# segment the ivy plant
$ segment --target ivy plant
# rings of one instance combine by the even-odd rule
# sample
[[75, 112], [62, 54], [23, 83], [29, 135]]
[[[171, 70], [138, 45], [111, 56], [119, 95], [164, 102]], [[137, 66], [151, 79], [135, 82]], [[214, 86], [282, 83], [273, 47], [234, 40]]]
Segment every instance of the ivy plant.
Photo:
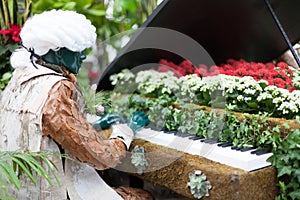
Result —
[[278, 133], [273, 135], [272, 137], [273, 151], [272, 149], [273, 155], [268, 159], [277, 170], [278, 171], [277, 176], [279, 179], [278, 185], [280, 189], [280, 195], [276, 197], [276, 200], [294, 199], [300, 199], [300, 129], [296, 129], [291, 131], [289, 135], [285, 138], [281, 138]]

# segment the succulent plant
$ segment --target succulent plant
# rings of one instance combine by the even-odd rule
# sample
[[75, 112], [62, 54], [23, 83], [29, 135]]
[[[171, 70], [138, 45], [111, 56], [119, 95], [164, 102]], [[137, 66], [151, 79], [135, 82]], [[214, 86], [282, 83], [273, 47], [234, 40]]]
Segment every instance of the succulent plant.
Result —
[[137, 169], [137, 173], [140, 174], [142, 174], [144, 170], [145, 170], [148, 165], [148, 163], [145, 157], [145, 152], [143, 147], [141, 147], [135, 146], [133, 150], [132, 149], [131, 162]]
[[190, 180], [187, 184], [188, 188], [189, 186], [190, 188], [191, 193], [195, 198], [200, 199], [204, 196], [209, 196], [209, 191], [212, 187], [209, 181], [207, 180], [206, 175], [199, 170], [195, 170], [195, 171], [190, 173], [189, 176], [189, 180]]

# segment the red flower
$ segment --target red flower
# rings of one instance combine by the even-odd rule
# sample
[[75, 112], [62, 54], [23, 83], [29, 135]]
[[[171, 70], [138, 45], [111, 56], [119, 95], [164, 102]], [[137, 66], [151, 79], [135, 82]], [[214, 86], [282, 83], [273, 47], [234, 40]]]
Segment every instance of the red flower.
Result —
[[243, 77], [244, 76], [249, 76], [253, 77], [256, 81], [260, 80], [264, 80], [268, 81], [269, 85], [274, 85], [278, 87], [288, 89], [290, 92], [296, 89], [293, 86], [293, 72], [286, 63], [282, 62], [275, 64], [272, 63], [248, 62], [242, 59], [240, 60], [229, 59], [226, 64], [223, 64], [219, 66], [213, 66], [207, 67], [206, 65], [200, 64], [196, 69], [190, 61], [186, 60], [182, 61], [179, 65], [177, 65], [164, 59], [159, 61], [161, 64], [167, 66], [162, 66], [157, 70], [162, 71], [174, 71], [177, 76], [182, 76], [193, 73], [199, 76], [203, 77], [208, 76], [212, 76], [220, 74]]
[[12, 40], [13, 42], [17, 42], [17, 43], [21, 41], [20, 36], [21, 26], [12, 24], [10, 25], [10, 29], [6, 29], [0, 30], [0, 34], [7, 35], [9, 36], [9, 40]]
[[171, 71], [170, 67], [165, 65], [160, 65], [157, 70], [160, 72], [166, 72]]
[[93, 81], [97, 80], [98, 76], [99, 78], [100, 73], [97, 71], [93, 70], [89, 70], [88, 73], [88, 75], [90, 82], [95, 82]]
[[280, 63], [277, 63], [277, 65], [281, 70], [288, 69], [288, 67], [287, 63], [282, 62], [278, 62]]
[[192, 62], [188, 60], [185, 60], [181, 62], [179, 66], [182, 68], [186, 71], [186, 74], [191, 74], [193, 73], [195, 68], [192, 63]]
[[210, 67], [209, 70], [209, 76], [214, 76], [220, 74], [218, 68], [219, 67], [214, 65]]

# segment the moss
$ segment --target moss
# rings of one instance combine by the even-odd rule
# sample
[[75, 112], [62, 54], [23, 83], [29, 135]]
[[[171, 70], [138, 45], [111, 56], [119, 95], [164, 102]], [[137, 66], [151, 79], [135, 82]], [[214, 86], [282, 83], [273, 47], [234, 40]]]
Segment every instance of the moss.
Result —
[[147, 154], [149, 166], [144, 174], [140, 175], [134, 173], [132, 174], [155, 185], [163, 186], [170, 189], [183, 196], [194, 199], [187, 185], [188, 180], [189, 182], [188, 174], [195, 170], [200, 170], [206, 175], [213, 188], [209, 191], [210, 197], [203, 197], [203, 199], [217, 200], [222, 199], [228, 199], [232, 200], [236, 199], [241, 200], [247, 200], [251, 199], [262, 200], [267, 200], [274, 199], [278, 192], [276, 185], [277, 181], [276, 176], [276, 170], [272, 167], [264, 168], [256, 171], [250, 172], [235, 168], [215, 162], [200, 156], [192, 155], [188, 154], [142, 140], [133, 140], [132, 147], [136, 146], [136, 145], [144, 147]]

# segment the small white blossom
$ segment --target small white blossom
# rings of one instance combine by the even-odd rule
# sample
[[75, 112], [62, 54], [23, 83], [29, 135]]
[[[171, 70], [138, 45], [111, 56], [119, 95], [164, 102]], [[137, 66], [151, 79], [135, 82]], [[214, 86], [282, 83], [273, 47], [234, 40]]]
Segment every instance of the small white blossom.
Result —
[[246, 97], [243, 99], [247, 102], [251, 101], [253, 99], [250, 97]]
[[273, 98], [272, 102], [275, 104], [279, 104], [283, 102], [285, 100], [281, 97], [276, 97], [278, 98]]
[[257, 98], [258, 103], [259, 102], [267, 99], [272, 99], [272, 95], [266, 92], [262, 92], [262, 94], [261, 92]]
[[238, 95], [237, 98], [238, 101], [243, 101], [244, 100], [244, 96], [240, 95]]
[[252, 89], [248, 88], [244, 90], [245, 95], [246, 94], [249, 94], [254, 95], [255, 94], [257, 90]]

